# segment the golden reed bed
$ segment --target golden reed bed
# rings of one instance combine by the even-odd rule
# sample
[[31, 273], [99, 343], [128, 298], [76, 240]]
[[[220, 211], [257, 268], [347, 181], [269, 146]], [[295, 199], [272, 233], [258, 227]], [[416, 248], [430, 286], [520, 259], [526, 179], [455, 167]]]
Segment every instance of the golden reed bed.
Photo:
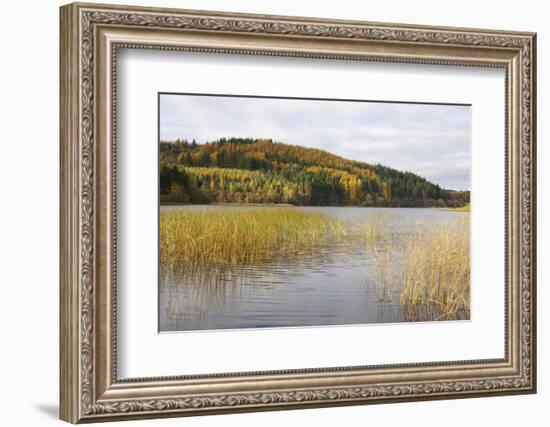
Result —
[[[334, 245], [365, 245], [374, 258], [371, 278], [378, 286], [380, 298], [388, 302], [398, 303], [401, 320], [416, 321], [468, 319], [470, 315], [470, 257], [469, 214], [450, 213], [452, 219], [445, 223], [429, 226], [400, 225], [388, 219], [388, 214], [373, 214], [361, 222], [343, 221], [322, 212], [295, 210], [291, 208], [263, 208], [259, 209], [203, 210], [162, 210], [160, 216], [160, 247], [161, 265], [167, 268], [183, 270], [196, 277], [212, 277], [211, 270], [219, 272], [228, 271], [237, 266], [265, 266], [282, 259], [298, 259], [305, 256], [313, 256], [321, 250]], [[204, 280], [197, 280], [197, 286], [204, 286]]]

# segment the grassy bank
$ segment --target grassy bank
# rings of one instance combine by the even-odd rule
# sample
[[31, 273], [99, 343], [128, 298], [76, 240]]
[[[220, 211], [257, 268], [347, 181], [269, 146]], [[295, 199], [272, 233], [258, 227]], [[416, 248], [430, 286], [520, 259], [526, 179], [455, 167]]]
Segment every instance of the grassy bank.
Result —
[[447, 211], [460, 212], [470, 212], [470, 203], [467, 203], [467, 204], [461, 207], [455, 208], [445, 208], [443, 209]]

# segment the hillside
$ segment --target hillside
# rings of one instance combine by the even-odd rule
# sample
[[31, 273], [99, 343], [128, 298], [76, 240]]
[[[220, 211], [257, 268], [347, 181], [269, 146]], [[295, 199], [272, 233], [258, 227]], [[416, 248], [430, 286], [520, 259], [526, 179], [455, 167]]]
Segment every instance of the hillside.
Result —
[[373, 206], [400, 206], [415, 207], [426, 206], [459, 207], [469, 202], [469, 192], [457, 192], [445, 190], [421, 177], [409, 172], [402, 172], [387, 167], [349, 160], [319, 149], [290, 145], [270, 140], [232, 138], [201, 144], [186, 141], [160, 142], [160, 181], [161, 203], [208, 203], [213, 202], [236, 203], [287, 203], [297, 205]]

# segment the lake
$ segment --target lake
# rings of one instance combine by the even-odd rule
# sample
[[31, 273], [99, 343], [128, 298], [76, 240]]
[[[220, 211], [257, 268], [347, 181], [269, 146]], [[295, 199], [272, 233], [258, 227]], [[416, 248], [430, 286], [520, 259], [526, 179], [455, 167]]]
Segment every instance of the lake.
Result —
[[[423, 235], [417, 230], [428, 230], [435, 227], [444, 230], [462, 218], [469, 218], [469, 213], [426, 208], [309, 207], [225, 205], [186, 205], [182, 206], [161, 206], [161, 212], [203, 212], [256, 211], [279, 209], [308, 213], [320, 213], [356, 230], [359, 224], [374, 224], [368, 241], [349, 237], [353, 233], [347, 232], [345, 239], [325, 239], [306, 250], [302, 249], [287, 257], [279, 256], [256, 263], [237, 263], [225, 268], [223, 275], [209, 275], [204, 267], [198, 272], [160, 260], [159, 303], [159, 328], [161, 332], [203, 330], [364, 324], [436, 319], [411, 319], [404, 316], [399, 303], [399, 294], [402, 284], [394, 273], [407, 246]], [[391, 236], [376, 237], [377, 225], [391, 231]], [[456, 318], [466, 318], [470, 314], [460, 313]], [[469, 291], [469, 269], [467, 286]]]

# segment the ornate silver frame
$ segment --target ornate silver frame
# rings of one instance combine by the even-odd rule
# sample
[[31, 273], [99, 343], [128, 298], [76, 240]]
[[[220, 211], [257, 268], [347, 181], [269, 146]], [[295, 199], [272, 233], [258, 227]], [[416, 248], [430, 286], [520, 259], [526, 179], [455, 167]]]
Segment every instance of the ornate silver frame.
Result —
[[[536, 391], [535, 281], [536, 277], [535, 69], [536, 35], [532, 33], [432, 27], [347, 21], [89, 4], [73, 4], [61, 7], [60, 133], [61, 137], [60, 300], [60, 349], [61, 419], [74, 423], [81, 422], [329, 406], [528, 393]], [[166, 49], [268, 55], [501, 67], [506, 70], [506, 215], [506, 326], [504, 359], [243, 373], [185, 377], [118, 380], [116, 373], [116, 223], [115, 152], [116, 52], [118, 47]]]

